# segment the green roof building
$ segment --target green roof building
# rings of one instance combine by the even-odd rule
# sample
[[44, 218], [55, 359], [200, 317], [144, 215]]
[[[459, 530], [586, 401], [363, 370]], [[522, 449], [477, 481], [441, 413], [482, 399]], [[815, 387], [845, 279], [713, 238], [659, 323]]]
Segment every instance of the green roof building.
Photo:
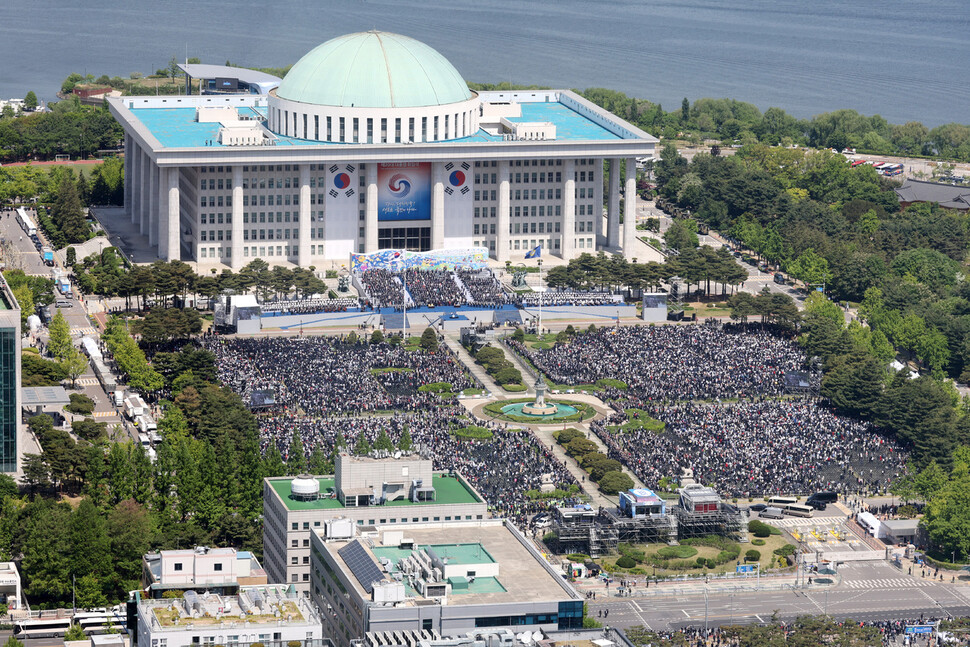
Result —
[[438, 524], [446, 522], [478, 522], [489, 517], [485, 500], [459, 473], [433, 472], [431, 461], [418, 455], [400, 455], [383, 458], [353, 456], [342, 454], [337, 457], [335, 475], [268, 478], [264, 480], [264, 564], [270, 581], [292, 583], [301, 591], [308, 591], [310, 579], [310, 532], [320, 532], [326, 536], [345, 537], [351, 535], [355, 527], [392, 526], [404, 524]]

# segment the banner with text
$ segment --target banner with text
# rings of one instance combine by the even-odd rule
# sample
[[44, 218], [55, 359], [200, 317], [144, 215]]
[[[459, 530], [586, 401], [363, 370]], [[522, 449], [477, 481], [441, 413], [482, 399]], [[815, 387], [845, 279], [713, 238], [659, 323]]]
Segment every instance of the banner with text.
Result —
[[431, 162], [403, 162], [401, 163], [382, 163], [378, 165], [378, 221], [431, 220]]

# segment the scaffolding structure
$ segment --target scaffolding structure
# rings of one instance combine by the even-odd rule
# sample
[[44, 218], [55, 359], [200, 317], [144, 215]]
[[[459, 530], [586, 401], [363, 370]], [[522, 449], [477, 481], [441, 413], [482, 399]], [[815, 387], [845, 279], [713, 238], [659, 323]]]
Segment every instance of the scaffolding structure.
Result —
[[672, 516], [676, 525], [675, 532], [678, 539], [682, 539], [712, 535], [728, 537], [737, 541], [743, 541], [746, 537], [744, 530], [744, 513], [734, 506], [722, 503], [716, 511], [695, 512], [680, 506], [675, 507]]
[[675, 518], [670, 514], [633, 518], [623, 515], [619, 510], [601, 510], [595, 517], [571, 518], [556, 515], [552, 528], [557, 535], [558, 553], [581, 553], [596, 557], [617, 553], [619, 543], [666, 543], [677, 537]]

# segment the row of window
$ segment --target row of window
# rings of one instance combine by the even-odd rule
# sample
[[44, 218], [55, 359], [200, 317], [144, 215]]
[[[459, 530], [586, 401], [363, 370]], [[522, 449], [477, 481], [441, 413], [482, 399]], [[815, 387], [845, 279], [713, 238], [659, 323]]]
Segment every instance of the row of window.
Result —
[[[322, 124], [319, 115], [312, 115], [312, 126], [308, 115], [273, 108], [275, 124], [277, 131], [286, 136], [300, 137], [320, 141], [332, 141], [362, 143], [388, 143], [392, 137], [395, 143], [402, 143], [402, 137], [408, 136], [407, 141], [417, 141], [415, 136], [420, 135], [421, 141], [433, 141], [444, 140], [467, 136], [472, 126], [472, 112], [448, 114], [442, 118], [434, 115], [430, 123], [428, 117], [421, 117], [420, 130], [416, 131], [417, 122], [415, 117], [407, 118], [406, 125], [401, 118], [394, 118], [392, 123], [388, 118], [379, 118], [376, 125], [374, 117], [363, 119], [367, 136], [361, 137], [361, 119], [356, 117], [349, 119], [340, 116], [336, 120], [331, 116], [327, 116]], [[391, 133], [388, 129], [389, 125], [394, 129]], [[375, 133], [375, 124], [379, 130]], [[313, 137], [309, 136], [312, 128]], [[407, 131], [401, 131], [405, 126]]]

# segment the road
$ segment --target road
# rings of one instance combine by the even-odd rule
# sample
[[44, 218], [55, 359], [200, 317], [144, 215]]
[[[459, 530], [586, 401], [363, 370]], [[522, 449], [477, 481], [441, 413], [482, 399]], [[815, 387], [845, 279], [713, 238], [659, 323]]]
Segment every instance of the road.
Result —
[[[0, 215], [0, 247], [7, 269], [20, 269], [29, 275], [51, 278], [53, 269], [44, 264], [41, 253], [30, 238], [19, 225], [15, 210], [2, 210]], [[78, 379], [76, 392], [83, 393], [95, 402], [94, 417], [96, 421], [109, 423], [109, 428], [122, 422], [113, 403], [100, 384], [89, 366], [85, 374]], [[52, 314], [56, 310], [61, 312], [70, 327], [72, 336], [79, 346], [79, 339], [85, 335], [97, 337], [97, 331], [88, 317], [79, 292], [75, 290], [72, 294], [72, 298], [67, 300], [61, 299], [62, 307], [57, 307], [56, 302], [51, 304]], [[47, 342], [47, 328], [42, 328], [37, 334], [29, 335], [30, 342], [34, 344]], [[36, 212], [28, 209], [28, 214], [37, 222]], [[67, 273], [67, 268], [57, 267], [63, 271]], [[40, 238], [46, 243], [41, 232]]]
[[[703, 592], [669, 597], [645, 596], [622, 598], [604, 598], [598, 595], [589, 605], [592, 615], [605, 624], [623, 629], [642, 624], [652, 630], [676, 629], [692, 626], [762, 623], [773, 619], [788, 621], [804, 615], [828, 614], [839, 620], [873, 621], [925, 617], [970, 616], [970, 586], [963, 584], [936, 583], [908, 576], [885, 562], [860, 562], [841, 566], [840, 570], [843, 580], [839, 585], [825, 589], [730, 592], [726, 590], [711, 590], [705, 599]], [[608, 609], [608, 616], [604, 618], [599, 614]]]

